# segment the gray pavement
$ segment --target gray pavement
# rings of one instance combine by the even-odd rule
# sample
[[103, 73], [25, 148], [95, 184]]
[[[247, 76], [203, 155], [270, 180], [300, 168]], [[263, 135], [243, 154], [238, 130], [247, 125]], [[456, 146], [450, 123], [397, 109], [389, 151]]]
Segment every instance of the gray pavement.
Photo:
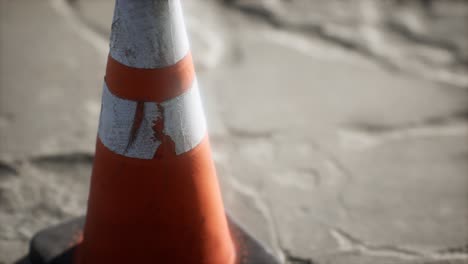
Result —
[[[286, 263], [375, 264], [459, 264], [468, 262], [468, 36], [464, 31], [468, 14], [468, 4], [463, 1], [298, 1], [193, 0], [183, 2], [219, 177], [227, 211]], [[0, 0], [0, 58], [0, 263], [12, 263], [26, 254], [28, 241], [34, 233], [44, 227], [84, 213], [100, 108], [100, 99], [114, 1], [66, 0]]]

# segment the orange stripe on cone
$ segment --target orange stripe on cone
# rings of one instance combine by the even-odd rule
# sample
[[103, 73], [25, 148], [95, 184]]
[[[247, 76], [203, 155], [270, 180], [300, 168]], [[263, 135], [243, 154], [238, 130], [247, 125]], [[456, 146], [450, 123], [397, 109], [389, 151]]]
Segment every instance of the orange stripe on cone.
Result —
[[174, 65], [162, 68], [146, 69], [133, 68], [120, 63], [109, 55], [105, 80], [111, 92], [121, 98], [137, 101], [143, 101], [162, 102], [182, 94], [190, 88], [195, 76], [191, 53], [189, 52], [185, 57]]

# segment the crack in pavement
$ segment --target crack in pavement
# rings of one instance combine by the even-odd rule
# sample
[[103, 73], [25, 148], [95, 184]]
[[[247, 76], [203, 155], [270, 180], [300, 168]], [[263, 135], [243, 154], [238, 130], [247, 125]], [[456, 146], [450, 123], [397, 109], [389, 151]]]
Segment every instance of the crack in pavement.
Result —
[[4, 160], [0, 160], [0, 180], [2, 180], [2, 177], [12, 176], [16, 176], [20, 175], [23, 167], [33, 166], [38, 167], [44, 169], [49, 169], [54, 166], [63, 166], [67, 167], [74, 165], [87, 165], [92, 166], [94, 159], [94, 154], [86, 152], [74, 152], [70, 153], [64, 153], [44, 154], [35, 156], [31, 156], [17, 159], [13, 158], [8, 161]]
[[268, 228], [268, 230], [273, 249], [276, 255], [280, 260], [283, 263], [285, 259], [284, 253], [281, 246], [280, 237], [277, 228], [274, 216], [268, 203], [264, 202], [262, 198], [257, 191], [242, 183], [233, 177], [226, 177], [231, 187], [232, 187], [238, 192], [246, 196], [251, 198], [257, 208], [266, 220], [267, 221], [266, 225]]
[[285, 249], [283, 251], [289, 264], [315, 264], [315, 262], [310, 258], [305, 258], [293, 255], [292, 253]]
[[337, 132], [342, 144], [346, 147], [364, 149], [373, 147], [392, 141], [396, 141], [411, 138], [445, 137], [460, 136], [468, 136], [468, 115], [466, 111], [442, 117], [428, 118], [419, 122], [415, 122], [407, 124], [391, 126], [380, 125], [364, 123], [355, 123], [342, 129]]
[[18, 170], [12, 165], [4, 161], [0, 160], [0, 180], [1, 180], [10, 176], [17, 176], [18, 174]]
[[468, 63], [465, 58], [462, 58], [462, 53], [458, 48], [451, 44], [426, 38], [415, 34], [401, 26], [398, 26], [393, 23], [381, 29], [386, 30], [386, 34], [392, 34], [404, 39], [405, 43], [398, 43], [408, 48], [413, 49], [420, 46], [426, 49], [434, 49], [438, 51], [447, 52], [451, 58], [455, 58], [450, 65], [443, 64], [439, 65], [434, 65], [424, 61], [424, 58], [415, 57], [416, 62], [421, 64], [415, 66], [414, 62], [387, 52], [373, 48], [372, 45], [364, 41], [359, 42], [352, 38], [340, 35], [327, 28], [319, 22], [311, 23], [298, 23], [290, 22], [283, 18], [267, 7], [237, 0], [221, 0], [222, 4], [226, 7], [266, 23], [275, 29], [292, 32], [297, 34], [311, 37], [315, 37], [327, 42], [364, 56], [370, 60], [377, 62], [388, 70], [397, 71], [402, 74], [412, 74], [455, 87], [462, 88], [468, 88], [468, 79], [464, 74], [468, 69]]
[[365, 255], [385, 257], [396, 257], [402, 259], [407, 259], [412, 260], [418, 258], [423, 257], [423, 255], [409, 250], [401, 249], [396, 247], [378, 246], [370, 246], [348, 233], [338, 228], [334, 227], [329, 230], [331, 235], [336, 241], [341, 252], [358, 252]]
[[336, 171], [339, 175], [344, 176], [345, 182], [340, 185], [342, 186], [337, 192], [337, 200], [338, 204], [341, 208], [347, 217], [349, 217], [349, 212], [350, 210], [347, 205], [346, 200], [345, 191], [348, 186], [353, 183], [354, 179], [353, 173], [336, 157], [328, 151], [324, 150], [317, 142], [312, 142], [311, 145], [317, 153], [319, 153], [324, 159], [327, 166], [331, 169]]
[[379, 257], [391, 257], [406, 260], [422, 260], [420, 259], [429, 260], [468, 260], [468, 252], [443, 252], [445, 253], [437, 252], [423, 252], [391, 245], [370, 245], [347, 232], [339, 228], [333, 227], [329, 231], [332, 236], [337, 242], [340, 252], [357, 252], [363, 255]]
[[465, 245], [460, 247], [454, 247], [448, 248], [444, 250], [439, 251], [439, 253], [443, 254], [450, 253], [468, 253], [468, 244]]
[[43, 155], [32, 157], [28, 159], [32, 164], [38, 166], [56, 164], [68, 165], [75, 164], [92, 164], [94, 159], [94, 155], [90, 153], [80, 152], [73, 153], [66, 153], [47, 155]]
[[317, 142], [313, 140], [309, 139], [306, 140], [313, 150], [321, 156], [325, 162], [326, 166], [330, 169], [334, 170], [335, 171], [346, 179], [347, 183], [351, 183], [353, 180], [353, 175], [349, 169], [344, 165], [342, 163], [335, 155], [323, 147]]
[[415, 43], [420, 45], [433, 47], [448, 51], [454, 54], [455, 61], [461, 64], [465, 64], [467, 63], [463, 57], [462, 52], [454, 45], [450, 43], [439, 40], [432, 39], [428, 37], [421, 35], [416, 34], [410, 30], [406, 27], [393, 21], [388, 24], [390, 30], [394, 31], [397, 34], [401, 35], [407, 39]]

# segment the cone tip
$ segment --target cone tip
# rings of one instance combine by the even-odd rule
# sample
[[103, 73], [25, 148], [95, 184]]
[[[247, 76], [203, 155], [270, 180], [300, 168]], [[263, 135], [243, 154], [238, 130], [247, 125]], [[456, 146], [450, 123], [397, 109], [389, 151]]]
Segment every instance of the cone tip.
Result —
[[183, 58], [189, 52], [189, 44], [185, 27], [181, 5], [179, 0], [141, 0], [137, 1], [127, 0], [116, 0], [110, 43], [110, 54], [114, 59], [127, 66], [137, 68], [144, 68], [148, 69], [165, 67], [173, 65]]

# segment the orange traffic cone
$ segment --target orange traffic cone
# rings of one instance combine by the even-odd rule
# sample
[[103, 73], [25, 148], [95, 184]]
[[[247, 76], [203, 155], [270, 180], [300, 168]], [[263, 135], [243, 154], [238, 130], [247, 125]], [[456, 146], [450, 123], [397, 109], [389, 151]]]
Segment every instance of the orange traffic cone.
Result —
[[102, 97], [102, 105], [86, 220], [77, 220], [44, 231], [35, 236], [31, 244], [30, 257], [33, 263], [73, 263], [77, 264], [98, 263], [191, 263], [216, 264], [253, 263], [274, 263], [274, 259], [253, 239], [226, 218], [210, 150], [204, 117], [179, 0], [117, 0], [112, 27], [110, 51]]

